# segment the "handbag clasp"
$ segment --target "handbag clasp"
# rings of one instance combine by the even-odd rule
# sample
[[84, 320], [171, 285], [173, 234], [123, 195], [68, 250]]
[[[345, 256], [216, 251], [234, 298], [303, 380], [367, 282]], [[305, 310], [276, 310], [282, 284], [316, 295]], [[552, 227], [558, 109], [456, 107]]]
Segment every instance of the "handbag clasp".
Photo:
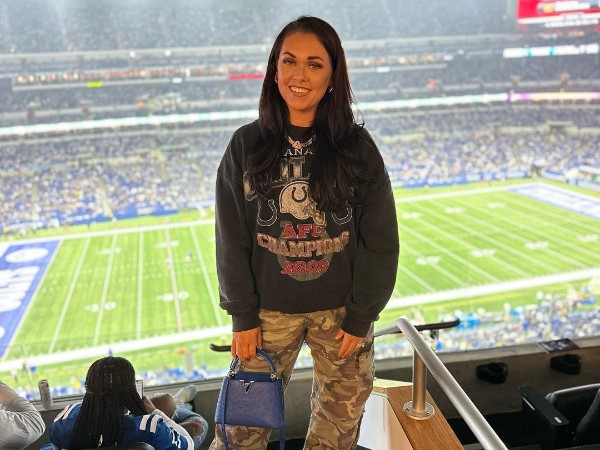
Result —
[[243, 383], [246, 394], [249, 390], [251, 386], [254, 382], [255, 381], [251, 381], [239, 380], [240, 381]]

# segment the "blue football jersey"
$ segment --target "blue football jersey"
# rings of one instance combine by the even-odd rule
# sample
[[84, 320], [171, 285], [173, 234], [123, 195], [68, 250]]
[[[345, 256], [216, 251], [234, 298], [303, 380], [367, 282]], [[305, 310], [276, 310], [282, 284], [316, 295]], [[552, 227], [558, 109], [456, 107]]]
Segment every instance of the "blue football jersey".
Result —
[[[153, 414], [148, 414], [141, 416], [125, 416], [123, 427], [123, 439], [122, 443], [145, 442], [151, 445], [157, 450], [193, 450], [194, 447], [191, 439], [182, 435], [165, 424], [161, 416]], [[69, 444], [76, 420], [78, 414], [81, 407], [81, 402], [66, 406], [56, 417], [50, 427], [49, 434], [51, 443], [58, 449], [67, 449]]]

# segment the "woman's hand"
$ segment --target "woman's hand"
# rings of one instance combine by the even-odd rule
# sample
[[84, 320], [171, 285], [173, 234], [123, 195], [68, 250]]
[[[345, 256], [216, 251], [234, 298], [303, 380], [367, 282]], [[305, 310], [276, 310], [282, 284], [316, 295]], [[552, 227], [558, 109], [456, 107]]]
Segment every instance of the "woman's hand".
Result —
[[231, 351], [232, 357], [237, 357], [241, 360], [248, 360], [252, 357], [256, 357], [256, 347], [262, 349], [262, 343], [261, 328], [259, 327], [253, 329], [237, 332], [233, 332]]
[[343, 358], [349, 356], [362, 346], [364, 342], [364, 338], [358, 337], [345, 332], [344, 330], [340, 329], [334, 338], [337, 340], [343, 339], [342, 344], [338, 353], [338, 356]]

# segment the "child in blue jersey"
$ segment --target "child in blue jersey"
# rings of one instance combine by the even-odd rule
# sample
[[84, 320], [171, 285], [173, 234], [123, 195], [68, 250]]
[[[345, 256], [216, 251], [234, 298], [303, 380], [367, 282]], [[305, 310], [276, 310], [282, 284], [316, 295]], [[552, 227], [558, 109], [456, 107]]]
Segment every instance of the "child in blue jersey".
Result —
[[56, 417], [49, 431], [52, 447], [45, 448], [76, 450], [112, 446], [110, 445], [144, 442], [150, 444], [157, 450], [194, 450], [194, 444], [188, 432], [155, 406], [147, 397], [141, 398], [136, 391], [135, 380], [135, 372], [130, 362], [124, 358], [109, 356], [96, 361], [91, 365], [86, 378], [86, 392], [81, 403], [69, 405]]

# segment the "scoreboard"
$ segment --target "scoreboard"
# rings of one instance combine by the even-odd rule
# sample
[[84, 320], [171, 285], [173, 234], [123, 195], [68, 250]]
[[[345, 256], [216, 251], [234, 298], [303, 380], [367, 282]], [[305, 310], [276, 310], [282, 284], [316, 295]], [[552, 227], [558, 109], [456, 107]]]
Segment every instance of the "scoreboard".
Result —
[[538, 24], [548, 27], [566, 27], [575, 26], [596, 25], [600, 24], [600, 0], [591, 0], [587, 1], [573, 0], [517, 0], [517, 22], [524, 25], [531, 24]]

